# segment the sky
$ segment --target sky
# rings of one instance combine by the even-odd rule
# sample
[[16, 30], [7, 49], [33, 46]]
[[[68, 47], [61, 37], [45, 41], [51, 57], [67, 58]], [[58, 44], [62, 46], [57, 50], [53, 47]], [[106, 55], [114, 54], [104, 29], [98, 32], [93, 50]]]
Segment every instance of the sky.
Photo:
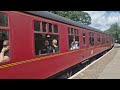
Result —
[[117, 22], [120, 26], [120, 11], [83, 11], [86, 12], [90, 15], [92, 20], [90, 25], [89, 26], [93, 27], [102, 31], [106, 31], [105, 30], [109, 29], [112, 24]]

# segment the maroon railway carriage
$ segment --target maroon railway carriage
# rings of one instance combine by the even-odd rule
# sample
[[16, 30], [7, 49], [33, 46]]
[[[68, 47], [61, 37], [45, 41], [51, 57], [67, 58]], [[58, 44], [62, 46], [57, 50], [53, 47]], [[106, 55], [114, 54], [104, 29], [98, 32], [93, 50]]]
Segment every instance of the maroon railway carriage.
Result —
[[[22, 78], [29, 79], [42, 79], [47, 78], [68, 68], [82, 61], [108, 49], [112, 47], [113, 45], [112, 38], [111, 36], [91, 27], [83, 25], [74, 21], [59, 16], [46, 11], [26, 11], [22, 12], [18, 11], [0, 11], [0, 40], [0, 51], [2, 48], [2, 44], [4, 39], [9, 39], [10, 43], [10, 52], [9, 54], [10, 60], [7, 62], [0, 63], [0, 79], [24, 79]], [[57, 44], [59, 48], [59, 51], [57, 52], [52, 53], [48, 54], [41, 54], [40, 52], [44, 45], [44, 41], [47, 40], [49, 41], [50, 45], [52, 45], [52, 40], [55, 39], [59, 42]], [[72, 50], [71, 48], [71, 44], [74, 37], [77, 42], [78, 40], [79, 48]]]

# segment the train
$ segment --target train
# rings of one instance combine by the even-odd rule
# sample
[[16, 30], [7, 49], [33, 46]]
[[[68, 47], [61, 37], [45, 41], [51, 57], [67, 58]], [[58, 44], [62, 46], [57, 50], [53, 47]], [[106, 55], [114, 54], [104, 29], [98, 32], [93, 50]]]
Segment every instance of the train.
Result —
[[[9, 40], [9, 47], [10, 45], [9, 54], [9, 61], [4, 62], [0, 62], [0, 79], [48, 79], [48, 78], [58, 74], [83, 61], [113, 47], [114, 45], [113, 37], [110, 35], [92, 27], [85, 25], [57, 15], [47, 11], [0, 11], [0, 51], [2, 51], [3, 45], [3, 41], [7, 39]], [[56, 44], [58, 49], [58, 51], [49, 53], [41, 53], [43, 49], [45, 44], [45, 40], [49, 41], [49, 46], [53, 46], [53, 40], [57, 40]], [[77, 48], [72, 48], [73, 44], [76, 45], [77, 42]], [[53, 48], [51, 49], [54, 50]]]

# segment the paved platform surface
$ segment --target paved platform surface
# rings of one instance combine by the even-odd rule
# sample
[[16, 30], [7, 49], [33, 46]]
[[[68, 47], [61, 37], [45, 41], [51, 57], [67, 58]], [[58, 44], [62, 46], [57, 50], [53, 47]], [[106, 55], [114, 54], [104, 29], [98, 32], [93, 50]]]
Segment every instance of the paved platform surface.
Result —
[[96, 61], [92, 63], [83, 70], [79, 72], [68, 79], [120, 79], [120, 44], [115, 44], [115, 46], [106, 54], [97, 61]]
[[118, 44], [114, 47], [118, 49], [117, 52], [114, 57], [106, 67], [103, 71], [98, 78], [99, 79], [120, 79], [120, 45]]

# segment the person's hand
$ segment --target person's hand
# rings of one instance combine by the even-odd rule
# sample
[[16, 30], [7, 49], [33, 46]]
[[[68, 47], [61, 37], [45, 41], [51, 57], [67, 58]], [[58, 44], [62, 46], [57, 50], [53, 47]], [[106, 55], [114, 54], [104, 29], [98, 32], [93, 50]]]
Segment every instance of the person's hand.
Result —
[[4, 46], [1, 52], [5, 52], [5, 51], [9, 50], [9, 46], [5, 47]]

